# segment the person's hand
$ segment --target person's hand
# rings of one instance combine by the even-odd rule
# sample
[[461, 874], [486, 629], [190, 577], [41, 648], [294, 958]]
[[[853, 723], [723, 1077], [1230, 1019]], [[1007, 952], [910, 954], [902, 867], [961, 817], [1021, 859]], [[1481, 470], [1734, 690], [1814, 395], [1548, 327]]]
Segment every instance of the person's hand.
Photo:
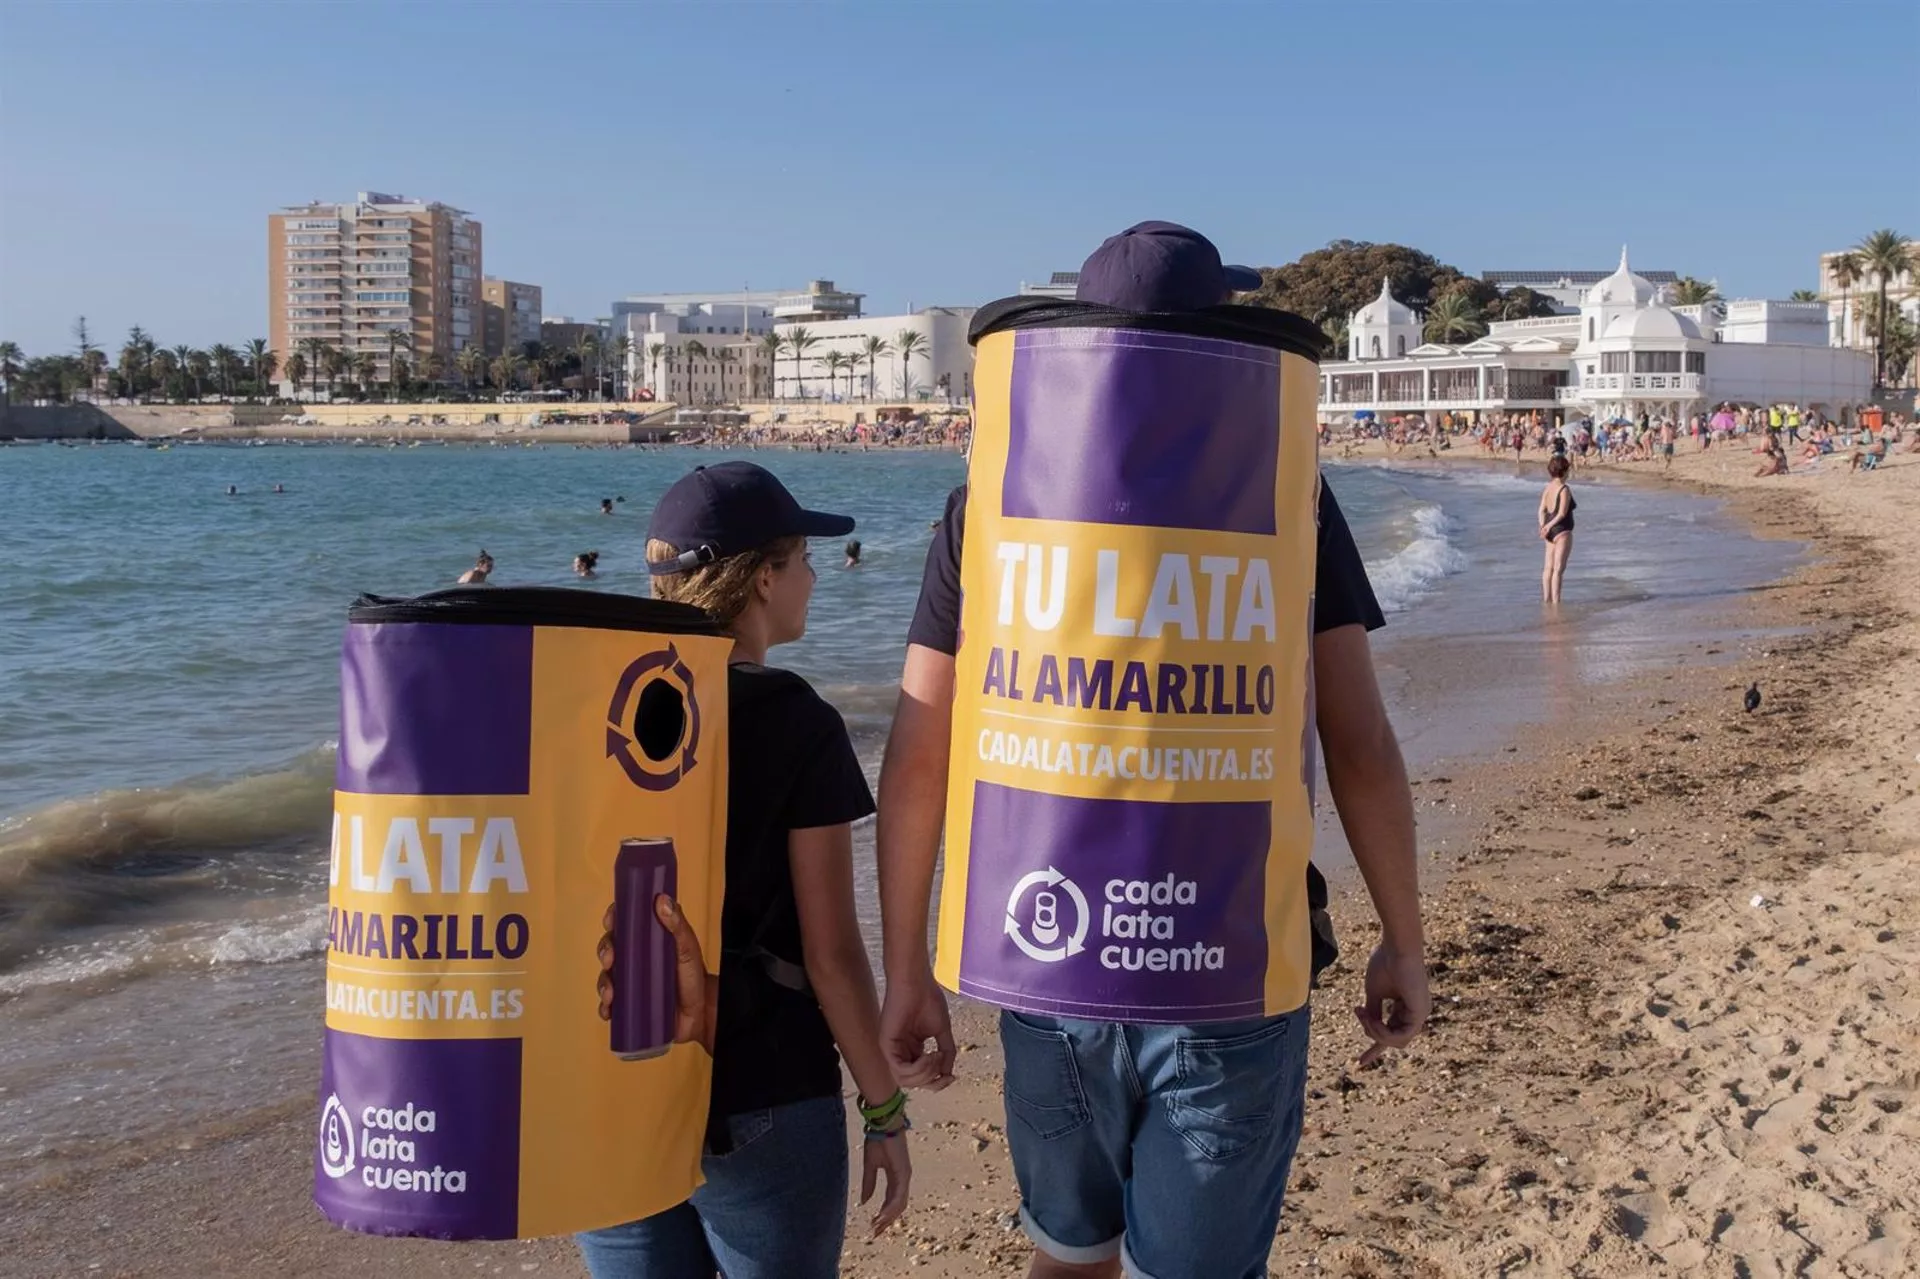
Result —
[[[672, 1043], [699, 1043], [710, 1055], [713, 1051], [718, 999], [718, 978], [707, 972], [699, 940], [672, 897], [662, 894], [654, 899], [656, 919], [673, 935], [675, 949], [676, 1013]], [[597, 982], [599, 1019], [610, 1022], [614, 991], [612, 972], [614, 964], [614, 908], [610, 903], [603, 916], [603, 934], [598, 943], [599, 972]]]
[[863, 1139], [863, 1173], [861, 1201], [864, 1206], [873, 1196], [878, 1176], [884, 1171], [886, 1178], [886, 1190], [881, 1203], [871, 1220], [870, 1237], [878, 1237], [904, 1213], [907, 1206], [912, 1173], [907, 1134], [902, 1132], [886, 1139]]
[[1367, 1069], [1382, 1059], [1389, 1048], [1404, 1048], [1421, 1032], [1431, 1011], [1431, 1000], [1423, 955], [1418, 951], [1408, 953], [1384, 943], [1373, 951], [1365, 975], [1365, 1003], [1354, 1011], [1372, 1045], [1360, 1057], [1358, 1067]]
[[[881, 1046], [901, 1087], [937, 1091], [952, 1083], [955, 1047], [945, 995], [929, 972], [907, 981], [889, 980], [881, 1016]], [[927, 1040], [934, 1040], [934, 1048], [929, 1052]]]

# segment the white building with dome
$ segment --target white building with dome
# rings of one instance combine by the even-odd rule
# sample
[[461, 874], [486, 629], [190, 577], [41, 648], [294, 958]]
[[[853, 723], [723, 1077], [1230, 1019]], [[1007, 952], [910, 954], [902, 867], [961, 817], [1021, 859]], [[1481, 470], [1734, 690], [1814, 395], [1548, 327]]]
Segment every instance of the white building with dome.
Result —
[[1423, 341], [1421, 316], [1391, 295], [1391, 284], [1350, 319], [1347, 359], [1321, 366], [1320, 417], [1328, 421], [1350, 420], [1356, 414], [1540, 412], [1543, 418], [1681, 417], [1725, 402], [1740, 405], [1798, 404], [1834, 413], [1867, 400], [1873, 382], [1870, 356], [1828, 344], [1825, 304], [1746, 300], [1681, 307], [1669, 305], [1667, 291], [1632, 271], [1625, 248], [1618, 269], [1587, 289], [1577, 313], [1491, 323], [1485, 336], [1459, 345]]

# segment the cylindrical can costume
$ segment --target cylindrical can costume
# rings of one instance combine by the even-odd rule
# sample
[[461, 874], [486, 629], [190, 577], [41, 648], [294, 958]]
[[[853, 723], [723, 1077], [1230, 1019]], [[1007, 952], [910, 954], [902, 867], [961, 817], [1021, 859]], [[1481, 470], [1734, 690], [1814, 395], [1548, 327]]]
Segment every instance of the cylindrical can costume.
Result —
[[975, 415], [961, 572], [962, 605], [936, 972], [948, 988], [1014, 1011], [1143, 1023], [1201, 1023], [1288, 1012], [1307, 1001], [1311, 949], [1305, 874], [1313, 836], [1312, 596], [1316, 565], [1318, 329], [1296, 315], [1236, 306], [1190, 314], [1138, 315], [1085, 304], [1019, 298], [991, 305], [975, 316]]
[[[698, 1184], [712, 1062], [697, 1044], [672, 1045], [673, 945], [652, 914], [653, 891], [674, 892], [709, 956], [717, 956], [724, 869], [728, 640], [700, 610], [666, 602], [566, 589], [467, 587], [407, 600], [360, 599], [351, 610], [342, 653], [342, 705], [330, 871], [326, 1021], [314, 1200], [331, 1221], [363, 1232], [461, 1239], [533, 1237], [620, 1224], [682, 1203]], [[616, 903], [632, 917], [616, 920], [615, 1027], [598, 1017], [599, 940]]]

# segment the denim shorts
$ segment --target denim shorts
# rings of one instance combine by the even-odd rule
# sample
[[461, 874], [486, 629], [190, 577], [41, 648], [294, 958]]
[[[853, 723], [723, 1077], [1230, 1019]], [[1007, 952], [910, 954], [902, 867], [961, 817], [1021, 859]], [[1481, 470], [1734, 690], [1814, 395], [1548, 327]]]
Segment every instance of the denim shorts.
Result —
[[1084, 1021], [1002, 1012], [1007, 1130], [1026, 1230], [1039, 1249], [1062, 1262], [1088, 1264], [1119, 1256], [1132, 1279], [1246, 1279], [1266, 1275], [1290, 1165], [1301, 1136], [1310, 1016], [1305, 1006], [1280, 1017], [1193, 1026], [1167, 1026]]
[[729, 1279], [836, 1279], [844, 1237], [849, 1181], [848, 1140], [844, 1102], [835, 1096], [733, 1115], [727, 1120], [734, 1147], [728, 1155], [706, 1155], [702, 1167], [705, 1181], [688, 1202], [645, 1219], [575, 1236], [593, 1279], [713, 1279], [717, 1272]]

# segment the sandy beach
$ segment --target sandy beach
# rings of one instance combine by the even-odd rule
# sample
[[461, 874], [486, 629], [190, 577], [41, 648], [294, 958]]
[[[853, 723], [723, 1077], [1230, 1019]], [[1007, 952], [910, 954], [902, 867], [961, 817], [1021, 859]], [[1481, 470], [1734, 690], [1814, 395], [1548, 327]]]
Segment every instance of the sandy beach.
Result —
[[[1647, 482], [1694, 486], [1719, 494], [1761, 533], [1811, 544], [1805, 566], [1785, 582], [1725, 601], [1726, 643], [1702, 643], [1613, 685], [1567, 720], [1524, 733], [1496, 757], [1415, 776], [1418, 811], [1462, 835], [1427, 863], [1430, 953], [1437, 1013], [1429, 1036], [1376, 1071], [1350, 1072], [1363, 1041], [1350, 1013], [1371, 934], [1365, 900], [1348, 884], [1336, 904], [1345, 954], [1316, 1001], [1314, 1063], [1307, 1124], [1272, 1269], [1347, 1276], [1619, 1275], [1886, 1276], [1920, 1273], [1920, 1067], [1920, 906], [1910, 868], [1920, 847], [1920, 694], [1903, 679], [1920, 647], [1920, 566], [1889, 532], [1920, 499], [1920, 457], [1898, 456], [1874, 474], [1848, 475], [1843, 462], [1781, 479], [1753, 480], [1751, 453], [1729, 446], [1680, 458], [1669, 476], [1647, 464], [1615, 468]], [[234, 1115], [227, 1133], [129, 1149], [117, 1166], [0, 1195], [0, 1275], [582, 1275], [571, 1244], [451, 1245], [361, 1238], [327, 1227], [310, 1205], [312, 1081], [299, 1079], [279, 1104]], [[1015, 1275], [1027, 1257], [1005, 1150], [996, 1034], [986, 1009], [958, 1005], [959, 1082], [944, 1093], [915, 1099], [915, 1203], [901, 1227], [871, 1243], [853, 1214], [844, 1273], [860, 1277]], [[1757, 713], [1740, 708], [1749, 681], [1764, 692]], [[1567, 590], [1578, 593], [1578, 547]]]

